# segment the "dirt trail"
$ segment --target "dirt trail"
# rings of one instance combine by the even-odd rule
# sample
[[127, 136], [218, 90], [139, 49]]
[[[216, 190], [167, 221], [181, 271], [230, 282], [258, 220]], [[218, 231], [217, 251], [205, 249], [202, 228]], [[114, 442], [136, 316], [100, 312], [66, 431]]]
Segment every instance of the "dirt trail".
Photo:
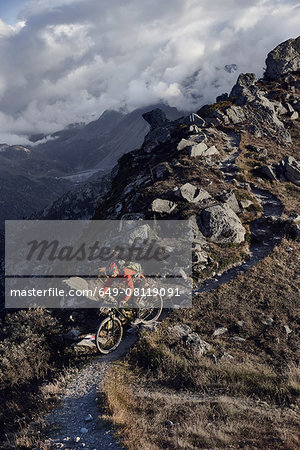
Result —
[[[57, 430], [52, 432], [49, 439], [46, 443], [47, 448], [86, 449], [107, 450], [105, 449], [119, 450], [123, 448], [114, 440], [113, 430], [98, 429], [97, 418], [100, 413], [96, 401], [98, 390], [104, 374], [112, 362], [123, 356], [138, 338], [133, 334], [126, 337], [117, 350], [110, 355], [98, 357], [82, 371], [68, 388], [63, 398], [62, 407], [54, 410], [46, 417], [48, 423], [57, 425]], [[251, 186], [252, 192], [260, 202], [263, 208], [262, 217], [251, 223], [251, 232], [258, 234], [262, 233], [263, 238], [253, 243], [250, 248], [251, 254], [250, 258], [239, 266], [228, 270], [219, 277], [208, 280], [192, 292], [207, 292], [212, 290], [236, 277], [239, 273], [244, 272], [264, 258], [273, 250], [274, 246], [279, 244], [282, 238], [282, 233], [274, 234], [272, 227], [267, 225], [265, 219], [272, 216], [278, 217], [282, 215], [283, 208], [281, 202], [270, 192]], [[237, 135], [228, 136], [233, 150], [222, 163], [221, 169], [228, 184], [232, 183], [236, 175], [235, 161], [239, 153], [239, 140]], [[90, 421], [86, 421], [86, 417], [90, 414], [92, 416]], [[83, 432], [82, 428], [86, 428], [87, 432]], [[81, 439], [75, 442], [76, 437]]]
[[[99, 387], [105, 373], [110, 366], [112, 362], [122, 357], [137, 340], [137, 334], [128, 334], [116, 351], [108, 355], [103, 355], [96, 358], [87, 366], [85, 367], [67, 389], [65, 394], [62, 399], [62, 403], [61, 407], [55, 409], [45, 417], [46, 422], [55, 428], [50, 434], [49, 439], [44, 443], [44, 447], [48, 448], [83, 449], [101, 449], [121, 450], [122, 448], [114, 439], [112, 429], [100, 429], [97, 423], [97, 418], [100, 413], [97, 403], [97, 398], [99, 394]], [[85, 420], [90, 414], [89, 421]]]

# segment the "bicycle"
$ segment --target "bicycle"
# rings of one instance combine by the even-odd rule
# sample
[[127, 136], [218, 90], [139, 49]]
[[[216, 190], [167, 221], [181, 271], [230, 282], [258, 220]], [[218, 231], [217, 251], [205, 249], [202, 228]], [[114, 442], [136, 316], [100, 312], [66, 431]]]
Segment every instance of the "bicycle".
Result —
[[95, 337], [96, 345], [100, 353], [107, 354], [115, 350], [121, 343], [124, 332], [124, 328], [126, 324], [138, 321], [138, 323], [144, 324], [148, 324], [157, 320], [161, 315], [163, 307], [163, 300], [161, 295], [157, 294], [155, 296], [151, 296], [151, 308], [146, 308], [145, 303], [146, 295], [140, 297], [135, 303], [136, 307], [129, 310], [132, 311], [134, 321], [125, 314], [129, 308], [123, 310], [119, 308], [113, 308], [109, 309], [108, 316], [100, 323]]

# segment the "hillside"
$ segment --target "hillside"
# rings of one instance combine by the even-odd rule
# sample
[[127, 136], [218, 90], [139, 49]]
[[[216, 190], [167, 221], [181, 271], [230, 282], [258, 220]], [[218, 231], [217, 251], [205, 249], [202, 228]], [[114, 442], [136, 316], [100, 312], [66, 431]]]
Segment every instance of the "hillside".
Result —
[[[300, 136], [300, 59], [299, 38], [284, 43], [268, 55], [266, 76], [258, 81], [253, 74], [241, 74], [231, 92], [218, 98], [216, 104], [203, 106], [191, 123], [185, 119], [169, 124], [157, 110], [145, 118], [149, 121], [160, 116], [160, 126], [152, 128], [140, 150], [124, 156], [119, 162], [117, 177], [112, 182], [112, 188], [96, 212], [95, 218], [122, 217], [190, 218], [195, 226], [194, 300], [192, 309], [174, 311], [152, 331], [144, 330], [138, 343], [129, 353], [125, 361], [115, 366], [107, 375], [104, 387], [108, 409], [101, 419], [115, 423], [128, 448], [175, 448], [297, 448], [299, 444], [299, 320], [298, 316], [300, 280], [299, 276]], [[251, 261], [251, 251], [266, 249], [252, 268], [246, 262], [231, 281], [222, 272], [243, 259]], [[201, 279], [212, 277], [216, 278], [201, 286]], [[253, 222], [261, 216], [260, 226], [254, 229]], [[262, 201], [262, 192], [267, 196], [268, 208]], [[134, 172], [128, 172], [128, 166], [136, 168]], [[234, 217], [228, 208], [236, 211]]]
[[[102, 179], [88, 180], [62, 196], [38, 214], [37, 218], [56, 219], [189, 220], [186, 235], [193, 245], [193, 307], [166, 311], [164, 319], [150, 327], [138, 327], [139, 339], [123, 359], [113, 364], [101, 359], [86, 368], [68, 391], [75, 395], [67, 400], [75, 412], [85, 403], [76, 390], [88, 390], [82, 383], [93, 380], [93, 370], [98, 367], [99, 387], [92, 386], [93, 395], [97, 395], [100, 417], [84, 424], [90, 434], [86, 440], [93, 443], [99, 426], [103, 436], [114, 428], [121, 445], [131, 449], [265, 448], [272, 449], [299, 448], [300, 391], [299, 348], [300, 163], [300, 58], [299, 37], [281, 44], [267, 56], [265, 77], [257, 80], [254, 74], [240, 74], [230, 93], [221, 94], [215, 102], [188, 116], [168, 115], [159, 107], [140, 111], [139, 123], [147, 134], [141, 140], [141, 145], [128, 153], [119, 152], [118, 139], [129, 134], [129, 142], [137, 129], [123, 126], [107, 164], [107, 175]], [[58, 374], [89, 359], [96, 349], [91, 343], [79, 357], [75, 351], [76, 334], [95, 331], [98, 319], [94, 310], [50, 312], [39, 309], [12, 313], [3, 318], [0, 375], [3, 405], [1, 418], [6, 448], [45, 448], [52, 443], [53, 448], [78, 448], [73, 436], [65, 435], [79, 419], [67, 420], [63, 409], [63, 430], [48, 430], [40, 417], [55, 404], [63, 383], [57, 382]], [[84, 146], [78, 139], [78, 151], [75, 158], [77, 170], [90, 169], [83, 161]], [[57, 150], [57, 157], [62, 158], [62, 149], [51, 147], [54, 141], [42, 145], [44, 154]], [[76, 142], [75, 135], [66, 146], [68, 159]], [[83, 132], [92, 139], [96, 122]], [[87, 150], [94, 162], [96, 146]], [[178, 262], [178, 269], [184, 278], [186, 269]], [[117, 128], [124, 118], [116, 113]], [[24, 401], [22, 392], [31, 392]], [[47, 436], [56, 437], [56, 442], [47, 440]], [[121, 155], [114, 167], [112, 161]], [[80, 411], [80, 421], [86, 416]]]

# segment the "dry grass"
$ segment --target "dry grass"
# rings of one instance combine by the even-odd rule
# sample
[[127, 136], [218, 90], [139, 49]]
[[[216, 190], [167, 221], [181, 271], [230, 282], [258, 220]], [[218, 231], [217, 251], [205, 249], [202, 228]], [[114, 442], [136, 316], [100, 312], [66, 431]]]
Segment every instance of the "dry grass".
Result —
[[63, 323], [59, 318], [55, 318], [49, 311], [42, 309], [34, 309], [30, 310], [23, 310], [7, 315], [1, 323], [0, 366], [0, 438], [4, 448], [32, 448], [37, 441], [39, 433], [43, 432], [44, 426], [42, 416], [58, 403], [60, 395], [68, 382], [76, 373], [75, 366], [83, 362], [81, 358], [76, 358], [61, 338]]
[[[157, 449], [161, 448], [182, 449], [229, 447], [236, 448], [296, 448], [300, 445], [297, 424], [300, 418], [299, 409], [300, 382], [298, 321], [300, 276], [299, 265], [300, 243], [284, 240], [282, 244], [268, 257], [244, 274], [208, 294], [202, 294], [195, 299], [193, 309], [173, 312], [156, 332], [146, 333], [130, 353], [125, 363], [117, 365], [107, 376], [104, 389], [107, 396], [108, 414], [117, 426], [130, 449]], [[212, 346], [212, 352], [199, 358], [183, 341], [172, 338], [169, 328], [178, 323], [186, 323]], [[227, 326], [230, 332], [219, 337], [211, 336], [217, 326]], [[246, 340], [238, 343], [231, 338], [237, 334]], [[269, 326], [262, 322], [268, 317], [275, 321]], [[288, 324], [292, 331], [288, 336], [283, 326]], [[169, 427], [166, 420], [180, 424]], [[232, 359], [221, 358], [225, 354], [231, 354]], [[238, 321], [244, 321], [243, 327], [238, 327]]]

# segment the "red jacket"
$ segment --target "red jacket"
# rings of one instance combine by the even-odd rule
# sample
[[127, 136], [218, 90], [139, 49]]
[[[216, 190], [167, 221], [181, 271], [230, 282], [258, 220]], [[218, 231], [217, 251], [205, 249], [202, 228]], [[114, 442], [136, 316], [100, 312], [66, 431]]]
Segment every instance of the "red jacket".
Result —
[[106, 282], [104, 288], [104, 294], [106, 293], [111, 286], [115, 278], [123, 278], [125, 283], [125, 287], [126, 291], [128, 288], [129, 292], [128, 295], [125, 297], [123, 301], [126, 302], [129, 300], [132, 295], [134, 287], [132, 276], [136, 274], [137, 273], [133, 270], [126, 268], [123, 269], [123, 274], [117, 275], [117, 277], [110, 277]]

